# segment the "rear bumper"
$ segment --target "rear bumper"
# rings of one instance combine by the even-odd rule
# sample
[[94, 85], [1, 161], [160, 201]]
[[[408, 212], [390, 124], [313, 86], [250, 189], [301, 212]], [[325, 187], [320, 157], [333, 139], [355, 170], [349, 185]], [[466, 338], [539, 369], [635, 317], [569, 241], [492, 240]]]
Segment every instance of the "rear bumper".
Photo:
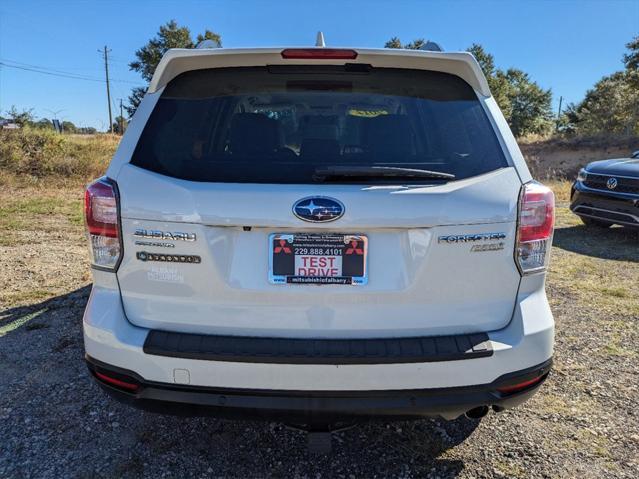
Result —
[[[259, 419], [306, 423], [333, 423], [377, 418], [405, 419], [428, 416], [458, 417], [465, 412], [481, 406], [492, 406], [498, 410], [514, 407], [531, 397], [547, 377], [551, 367], [552, 360], [525, 370], [507, 374], [490, 384], [461, 387], [436, 389], [381, 391], [301, 391], [259, 390], [184, 386], [146, 381], [134, 372], [111, 366], [86, 356], [88, 368], [104, 390], [119, 401], [143, 410], [166, 414], [197, 416], [211, 415], [235, 419]], [[124, 378], [140, 387], [134, 393], [109, 384], [99, 378], [95, 373]], [[498, 388], [533, 381], [532, 385], [511, 393], [500, 392]]]
[[[331, 416], [349, 415], [376, 416], [407, 416], [426, 415], [453, 418], [478, 405], [514, 406], [528, 398], [537, 388], [507, 397], [495, 394], [496, 386], [513, 375], [522, 376], [531, 371], [541, 371], [553, 356], [554, 323], [544, 290], [544, 275], [534, 275], [522, 278], [512, 320], [506, 328], [485, 333], [491, 354], [441, 360], [424, 357], [411, 358], [406, 362], [346, 362], [342, 360], [327, 364], [308, 363], [248, 362], [231, 358], [198, 359], [150, 354], [143, 349], [150, 331], [131, 324], [125, 316], [115, 274], [95, 271], [93, 288], [83, 319], [85, 349], [92, 362], [110, 370], [122, 370], [135, 377], [143, 387], [139, 392], [122, 394], [109, 386], [103, 386], [123, 400], [156, 410], [170, 409], [166, 404], [176, 406], [184, 412], [201, 414], [203, 408], [214, 414], [252, 416], [306, 415], [309, 410]], [[222, 407], [219, 401], [232, 401], [234, 408]]]
[[635, 195], [594, 190], [585, 186], [579, 182], [575, 182], [572, 188], [570, 208], [576, 215], [586, 217], [613, 224], [617, 224], [628, 227], [639, 228], [639, 197]]

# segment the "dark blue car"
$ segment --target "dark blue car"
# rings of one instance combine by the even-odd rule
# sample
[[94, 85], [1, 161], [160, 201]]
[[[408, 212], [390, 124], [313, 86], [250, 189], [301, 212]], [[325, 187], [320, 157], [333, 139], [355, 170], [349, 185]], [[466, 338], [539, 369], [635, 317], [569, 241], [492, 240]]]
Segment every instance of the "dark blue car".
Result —
[[614, 224], [630, 227], [639, 228], [639, 150], [629, 158], [603, 160], [590, 163], [580, 171], [571, 191], [571, 203], [570, 208], [587, 226], [608, 227]]

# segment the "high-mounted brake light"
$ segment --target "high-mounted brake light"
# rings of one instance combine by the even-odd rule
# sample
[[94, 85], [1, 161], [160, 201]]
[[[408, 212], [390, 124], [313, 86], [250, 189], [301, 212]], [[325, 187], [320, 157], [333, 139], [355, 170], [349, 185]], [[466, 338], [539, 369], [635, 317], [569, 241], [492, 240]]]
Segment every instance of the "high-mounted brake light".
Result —
[[281, 55], [283, 59], [310, 59], [345, 60], [351, 60], [356, 59], [358, 55], [356, 51], [351, 49], [319, 48], [290, 48], [282, 50]]
[[555, 205], [553, 192], [545, 186], [536, 182], [531, 182], [523, 185], [519, 207], [519, 217], [516, 248], [515, 254], [518, 266], [522, 274], [528, 274], [545, 270], [548, 263], [553, 234]]
[[100, 269], [115, 270], [119, 262], [122, 250], [119, 223], [119, 203], [116, 183], [106, 178], [100, 178], [87, 186], [85, 193], [85, 214], [92, 265]]

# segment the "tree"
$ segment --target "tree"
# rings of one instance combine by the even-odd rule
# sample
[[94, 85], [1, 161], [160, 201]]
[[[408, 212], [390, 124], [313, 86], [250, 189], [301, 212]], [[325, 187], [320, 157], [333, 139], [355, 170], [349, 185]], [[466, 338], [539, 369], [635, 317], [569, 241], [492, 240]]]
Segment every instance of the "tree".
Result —
[[[543, 134], [549, 132], [552, 127], [552, 113], [551, 108], [552, 94], [550, 90], [544, 90], [536, 83], [531, 80], [528, 74], [520, 70], [512, 68], [506, 71], [496, 68], [493, 55], [485, 51], [480, 44], [474, 43], [467, 49], [477, 60], [485, 76], [492, 94], [516, 136], [521, 136], [529, 134]], [[385, 48], [395, 48], [418, 49], [425, 44], [424, 39], [417, 39], [408, 44], [403, 45], [398, 37], [394, 37], [385, 43]]]
[[626, 44], [627, 49], [628, 47], [629, 52], [623, 55], [623, 61], [627, 71], [639, 71], [639, 36], [635, 36], [630, 42]]
[[623, 55], [625, 70], [605, 76], [594, 85], [592, 89], [588, 90], [583, 100], [579, 103], [569, 105], [563, 120], [568, 131], [585, 134], [613, 133], [627, 135], [639, 135], [639, 35], [626, 45], [629, 51]]
[[128, 123], [126, 119], [122, 116], [117, 116], [113, 124], [113, 129], [114, 133], [122, 135], [126, 130]]
[[[552, 125], [552, 112], [551, 108], [552, 94], [550, 89], [544, 90], [535, 82], [531, 81], [528, 74], [518, 69], [509, 68], [503, 76], [509, 86], [506, 94], [510, 103], [510, 115], [507, 119], [514, 135], [519, 137], [531, 134], [544, 134], [550, 132]], [[500, 71], [497, 76], [502, 76]]]
[[70, 121], [62, 121], [62, 131], [65, 133], [77, 133], [78, 130], [75, 124]]
[[624, 54], [623, 59], [628, 76], [627, 80], [635, 89], [639, 90], [639, 36], [635, 36], [633, 40], [626, 44], [629, 51], [628, 53]]
[[504, 72], [496, 69], [493, 55], [485, 51], [481, 45], [474, 43], [467, 49], [475, 58], [479, 64], [487, 80], [491, 92], [502, 112], [507, 119], [511, 117], [512, 111], [512, 106], [510, 98], [512, 94], [512, 89]]
[[[212, 40], [217, 46], [221, 47], [221, 36], [213, 31], [207, 29], [203, 34], [198, 34], [195, 41], [192, 38], [190, 30], [186, 27], [180, 27], [175, 20], [171, 20], [160, 27], [156, 36], [148, 41], [146, 45], [139, 49], [135, 52], [136, 60], [129, 64], [130, 69], [139, 73], [146, 82], [150, 82], [157, 66], [165, 52], [172, 48], [194, 48], [200, 42], [204, 40]], [[126, 106], [127, 113], [132, 117], [147, 89], [136, 86], [132, 91], [129, 97], [129, 105]]]
[[397, 37], [392, 37], [390, 40], [385, 43], [384, 47], [387, 48], [399, 49], [403, 48], [400, 39]]
[[388, 41], [384, 45], [385, 48], [404, 49], [410, 49], [417, 50], [421, 48], [426, 42], [423, 38], [416, 39], [409, 43], [402, 46], [401, 40], [397, 37], [393, 37]]
[[620, 71], [605, 77], [596, 83], [592, 89], [588, 90], [583, 100], [578, 105], [569, 105], [566, 114], [568, 121], [568, 128], [582, 134], [614, 133], [628, 135], [639, 134], [639, 93], [635, 87], [631, 72]]
[[78, 133], [81, 134], [90, 134], [92, 135], [97, 133], [97, 132], [96, 128], [92, 127], [78, 127]]
[[33, 109], [25, 109], [19, 110], [13, 105], [6, 113], [9, 119], [13, 122], [21, 126], [32, 124], [34, 119]]
[[36, 128], [46, 130], [53, 130], [54, 128], [51, 120], [47, 118], [42, 118], [32, 124]]

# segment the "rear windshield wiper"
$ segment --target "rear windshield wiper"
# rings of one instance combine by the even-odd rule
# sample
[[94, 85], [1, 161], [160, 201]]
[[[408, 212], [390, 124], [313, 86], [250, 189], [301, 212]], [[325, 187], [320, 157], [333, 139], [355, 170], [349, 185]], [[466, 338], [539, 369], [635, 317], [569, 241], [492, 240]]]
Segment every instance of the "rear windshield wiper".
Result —
[[420, 169], [397, 167], [375, 166], [329, 166], [316, 169], [312, 178], [316, 181], [324, 181], [329, 178], [347, 178], [351, 177], [372, 178], [421, 178], [450, 180], [454, 179], [455, 175], [448, 173]]

